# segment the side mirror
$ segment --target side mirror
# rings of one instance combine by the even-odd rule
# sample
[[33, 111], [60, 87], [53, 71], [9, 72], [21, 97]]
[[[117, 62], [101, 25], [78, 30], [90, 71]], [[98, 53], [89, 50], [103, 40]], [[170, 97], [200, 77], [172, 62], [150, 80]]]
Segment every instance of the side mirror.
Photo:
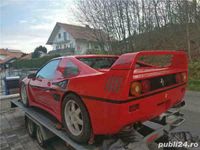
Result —
[[34, 73], [30, 74], [29, 73], [28, 78], [31, 79], [36, 78], [36, 74]]

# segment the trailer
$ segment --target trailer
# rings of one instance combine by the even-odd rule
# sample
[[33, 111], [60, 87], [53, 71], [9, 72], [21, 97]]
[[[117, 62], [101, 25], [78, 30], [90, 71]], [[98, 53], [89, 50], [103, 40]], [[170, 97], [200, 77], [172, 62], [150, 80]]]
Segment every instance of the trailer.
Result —
[[49, 140], [56, 136], [63, 140], [65, 142], [71, 147], [77, 150], [109, 150], [109, 146], [105, 146], [105, 141], [112, 138], [117, 139], [122, 139], [122, 141], [125, 141], [126, 145], [134, 145], [134, 143], [138, 142], [146, 144], [153, 143], [160, 140], [164, 137], [167, 137], [170, 132], [175, 128], [181, 125], [185, 120], [183, 116], [185, 116], [180, 112], [180, 108], [184, 105], [184, 102], [181, 103], [172, 108], [158, 117], [152, 120], [141, 123], [136, 124], [133, 126], [125, 128], [124, 130], [117, 135], [111, 136], [105, 140], [99, 140], [102, 142], [95, 142], [87, 145], [77, 143], [70, 139], [66, 133], [62, 128], [58, 128], [58, 121], [46, 112], [38, 108], [32, 107], [25, 107], [20, 100], [12, 100], [11, 103], [11, 108], [17, 107], [22, 110], [25, 114], [25, 124], [28, 132], [31, 137], [36, 137], [37, 141], [40, 146], [44, 146]]

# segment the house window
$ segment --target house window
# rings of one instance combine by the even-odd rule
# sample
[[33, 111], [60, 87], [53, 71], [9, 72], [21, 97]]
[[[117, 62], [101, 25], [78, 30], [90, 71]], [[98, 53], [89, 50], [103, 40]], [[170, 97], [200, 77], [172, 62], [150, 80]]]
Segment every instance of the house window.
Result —
[[94, 48], [97, 49], [98, 49], [98, 45], [96, 43]]
[[6, 55], [4, 55], [0, 54], [0, 59], [3, 60], [6, 58]]
[[61, 34], [59, 32], [58, 36], [59, 40], [61, 38]]
[[63, 36], [65, 41], [69, 38], [67, 38], [67, 33], [65, 32], [63, 32]]

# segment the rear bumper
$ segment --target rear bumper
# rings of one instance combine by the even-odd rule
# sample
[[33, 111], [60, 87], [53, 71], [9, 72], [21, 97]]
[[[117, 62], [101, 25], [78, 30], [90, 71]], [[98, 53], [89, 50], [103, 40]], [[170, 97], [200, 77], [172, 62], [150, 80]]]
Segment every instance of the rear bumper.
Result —
[[[98, 100], [92, 99], [86, 97], [82, 97], [85, 103], [89, 113], [92, 126], [94, 134], [98, 135], [103, 134], [113, 134], [117, 133], [126, 126], [137, 122], [143, 122], [149, 120], [156, 117], [165, 112], [170, 108], [181, 102], [183, 98], [185, 91], [185, 85], [181, 85], [181, 86], [167, 90], [136, 100], [124, 103], [112, 103]], [[134, 105], [138, 105], [138, 108], [133, 111], [129, 111], [130, 107]]]

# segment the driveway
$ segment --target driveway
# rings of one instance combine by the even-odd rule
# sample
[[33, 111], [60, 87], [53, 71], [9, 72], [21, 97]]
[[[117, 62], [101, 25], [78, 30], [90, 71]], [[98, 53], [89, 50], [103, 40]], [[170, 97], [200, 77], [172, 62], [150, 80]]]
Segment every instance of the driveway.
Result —
[[185, 115], [185, 119], [186, 119], [185, 123], [175, 130], [189, 131], [194, 135], [196, 135], [200, 136], [200, 92], [188, 91], [187, 92], [184, 99], [185, 99], [186, 104], [185, 107], [183, 107], [182, 111]]

